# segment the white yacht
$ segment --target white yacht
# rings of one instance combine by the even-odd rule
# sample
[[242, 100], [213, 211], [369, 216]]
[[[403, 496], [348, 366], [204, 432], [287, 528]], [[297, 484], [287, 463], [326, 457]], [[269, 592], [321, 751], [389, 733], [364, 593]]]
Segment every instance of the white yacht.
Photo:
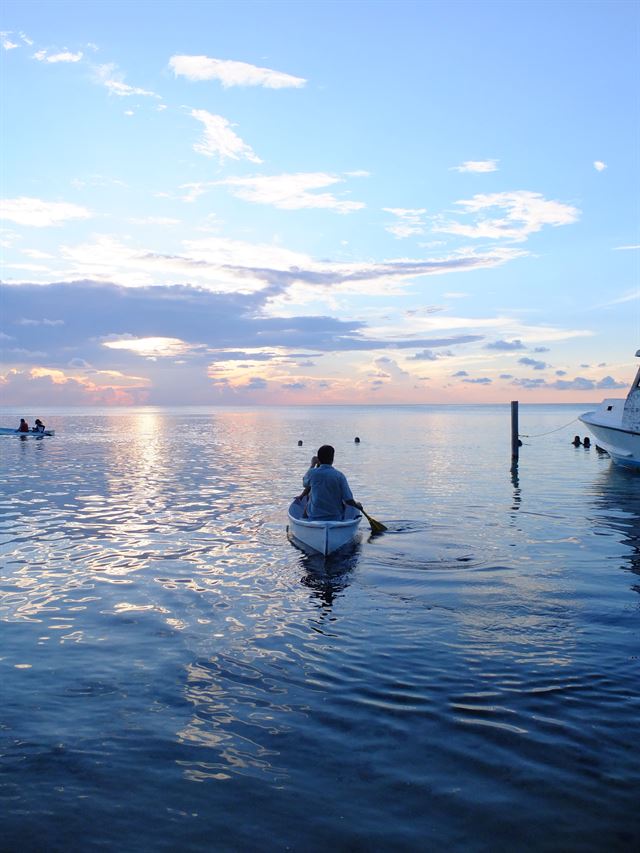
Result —
[[[598, 446], [606, 450], [614, 462], [623, 466], [640, 469], [640, 368], [637, 372], [626, 399], [605, 399], [596, 410], [582, 414], [579, 419], [585, 424], [595, 437]], [[640, 358], [640, 349], [635, 355]]]

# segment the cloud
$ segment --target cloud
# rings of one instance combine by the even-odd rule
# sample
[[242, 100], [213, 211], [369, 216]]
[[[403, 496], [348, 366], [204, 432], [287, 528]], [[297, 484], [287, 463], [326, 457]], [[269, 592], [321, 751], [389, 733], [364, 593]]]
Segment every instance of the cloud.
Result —
[[594, 168], [599, 172], [600, 172], [604, 171], [607, 167], [607, 163], [606, 165], [603, 161], [597, 160], [593, 162], [593, 164]]
[[624, 245], [616, 247], [614, 247], [614, 250], [619, 251], [636, 250], [640, 249], [640, 244], [633, 244], [631, 245]]
[[94, 215], [86, 208], [69, 202], [52, 202], [30, 197], [20, 197], [12, 199], [0, 200], [0, 219], [8, 220], [20, 225], [39, 227], [57, 226], [69, 220], [90, 218]]
[[341, 213], [347, 213], [364, 208], [364, 203], [336, 198], [332, 193], [318, 193], [313, 191], [344, 182], [344, 178], [324, 173], [295, 173], [269, 176], [233, 177], [215, 183], [230, 187], [235, 196], [249, 202], [270, 205], [280, 209], [292, 210], [309, 208], [314, 209], [331, 209]]
[[266, 389], [268, 386], [268, 381], [261, 377], [251, 377], [247, 383], [239, 386], [242, 390], [251, 392], [252, 391], [258, 391]]
[[11, 369], [0, 375], [0, 390], [4, 405], [36, 406], [40, 408], [47, 405], [140, 405], [147, 401], [149, 392], [148, 381], [137, 377], [128, 377], [115, 371], [110, 371], [106, 374], [98, 372], [91, 378], [81, 375], [68, 375], [64, 371], [44, 368], [32, 368], [27, 370]]
[[55, 326], [64, 325], [64, 321], [59, 319], [53, 320], [45, 318], [39, 319], [22, 318], [15, 321], [16, 325], [25, 326]]
[[[353, 294], [388, 296], [391, 292], [402, 293], [415, 277], [496, 267], [522, 255], [521, 250], [500, 248], [482, 253], [455, 253], [444, 257], [390, 260], [377, 262], [342, 262], [314, 259], [303, 253], [291, 251], [276, 244], [256, 244], [214, 236], [184, 241], [183, 251], [173, 254], [161, 253], [144, 246], [121, 240], [113, 235], [96, 234], [84, 243], [60, 246], [56, 264], [41, 281], [86, 279], [114, 282], [132, 287], [188, 283], [219, 292], [231, 291], [248, 292], [263, 290], [269, 294], [268, 311], [285, 311], [292, 302], [317, 301], [319, 296]], [[544, 340], [554, 333], [566, 337], [566, 332], [540, 328], [537, 340]]]
[[508, 380], [513, 379], [513, 375], [512, 374], [504, 373], [499, 375], [499, 378], [504, 380]]
[[399, 221], [390, 225], [385, 228], [388, 232], [400, 239], [415, 235], [424, 233], [425, 222], [422, 217], [426, 213], [426, 209], [383, 208], [383, 210], [396, 216]]
[[640, 297], [640, 288], [636, 288], [625, 294], [621, 296], [607, 302], [602, 303], [602, 307], [606, 307], [625, 303], [633, 301], [637, 301]]
[[3, 48], [8, 51], [18, 48], [20, 46], [18, 43], [11, 41], [10, 37], [12, 33], [8, 31], [0, 32], [0, 42]]
[[[514, 242], [523, 242], [533, 233], [539, 232], [543, 227], [549, 225], [556, 227], [577, 221], [580, 211], [573, 206], [557, 201], [545, 199], [541, 194], [527, 191], [508, 192], [476, 195], [469, 199], [455, 202], [462, 208], [463, 213], [476, 215], [476, 222], [472, 224], [450, 221], [436, 220], [433, 227], [434, 231], [459, 235], [475, 239], [505, 239]], [[485, 211], [492, 210], [504, 211], [504, 216], [496, 218], [485, 218]]]
[[148, 216], [144, 217], [133, 217], [128, 220], [131, 224], [143, 225], [147, 225], [147, 224], [170, 227], [180, 224], [180, 220], [175, 218], [156, 216]]
[[176, 77], [181, 75], [192, 81], [217, 80], [226, 88], [236, 86], [259, 86], [272, 89], [289, 88], [300, 88], [305, 86], [307, 81], [303, 78], [238, 61], [212, 58], [202, 55], [173, 55], [168, 62]]
[[518, 363], [531, 367], [535, 370], [541, 370], [545, 369], [548, 365], [542, 361], [538, 361], [529, 357], [524, 357], [519, 359], [518, 358]]
[[[2, 322], [14, 339], [11, 343], [18, 351], [4, 353], [4, 362], [8, 367], [25, 364], [29, 352], [48, 352], [46, 364], [51, 369], [66, 369], [72, 359], [81, 359], [99, 369], [107, 367], [126, 373], [141, 371], [141, 363], [153, 378], [155, 370], [162, 370], [153, 386], [166, 387], [172, 360], [182, 359], [192, 373], [181, 372], [188, 380], [175, 378], [175, 394], [184, 393], [184, 382], [205, 378], [210, 363], [248, 365], [255, 372], [256, 365], [274, 363], [315, 354], [368, 352], [382, 354], [388, 351], [430, 347], [430, 339], [382, 338], [373, 336], [364, 322], [324, 316], [266, 316], [264, 310], [268, 293], [213, 293], [199, 288], [182, 286], [127, 288], [89, 280], [48, 285], [2, 286]], [[17, 321], [29, 317], [53, 317], [65, 323], [57, 325], [19, 325]], [[398, 376], [406, 374], [387, 356], [377, 367]], [[208, 385], [189, 387], [190, 398], [205, 401]], [[160, 360], [157, 367], [149, 358]]]
[[514, 351], [527, 349], [520, 339], [517, 339], [512, 341], [500, 340], [486, 344], [484, 348], [502, 351]]
[[196, 109], [191, 111], [191, 116], [202, 123], [204, 127], [203, 135], [199, 142], [193, 145], [194, 150], [209, 157], [217, 156], [222, 163], [226, 159], [240, 160], [245, 159], [258, 164], [263, 162], [253, 151], [232, 129], [230, 122], [222, 116], [212, 114], [203, 109]]
[[451, 375], [454, 377], [466, 377], [469, 375], [467, 371], [463, 370], [461, 370]]
[[104, 341], [102, 345], [110, 349], [118, 349], [127, 350], [144, 357], [174, 357], [185, 354], [192, 348], [181, 339], [170, 337], [148, 337], [136, 338], [130, 335]]
[[307, 387], [306, 383], [300, 382], [293, 382], [289, 383], [285, 383], [280, 386], [284, 389], [294, 391], [301, 391], [306, 389]]
[[[460, 335], [442, 339], [432, 339], [429, 343], [429, 347], [437, 347], [463, 344], [482, 340], [483, 336], [479, 335]], [[450, 350], [443, 353], [435, 353], [429, 348], [416, 353], [412, 356], [408, 356], [408, 360], [427, 361], [435, 361], [444, 358], [451, 357], [454, 355]]]
[[625, 388], [627, 387], [627, 383], [617, 381], [612, 376], [607, 376], [597, 381], [583, 377], [578, 376], [571, 380], [557, 380], [553, 382], [548, 382], [543, 379], [515, 379], [512, 384], [530, 389], [535, 388], [542, 388], [559, 391], [580, 391], [611, 390]]
[[467, 172], [480, 173], [487, 173], [497, 171], [498, 167], [497, 165], [499, 161], [496, 159], [486, 159], [488, 160], [472, 161], [466, 161], [459, 165], [451, 168], [453, 170], [463, 173]]
[[548, 347], [540, 346], [533, 348], [533, 352], [538, 353], [543, 353], [548, 352], [550, 351]]
[[139, 96], [144, 97], [161, 98], [154, 92], [130, 85], [123, 82], [124, 75], [118, 70], [116, 65], [111, 63], [94, 67], [94, 72], [99, 83], [106, 87], [109, 92], [119, 97]]
[[472, 384], [485, 385], [492, 384], [493, 380], [487, 377], [480, 377], [478, 378], [468, 378], [461, 380], [465, 383]]
[[438, 360], [441, 356], [432, 352], [430, 349], [425, 349], [420, 352], [415, 353], [413, 356], [408, 356], [409, 360], [428, 361], [434, 361]]
[[50, 54], [45, 49], [37, 51], [33, 56], [36, 60], [49, 63], [75, 63], [80, 61], [84, 57], [82, 52], [73, 53], [65, 49], [62, 52]]

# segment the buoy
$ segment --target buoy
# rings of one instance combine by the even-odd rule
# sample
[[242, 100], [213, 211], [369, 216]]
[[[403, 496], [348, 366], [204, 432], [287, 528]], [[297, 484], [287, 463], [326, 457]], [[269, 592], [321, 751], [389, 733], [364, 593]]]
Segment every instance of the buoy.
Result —
[[360, 439], [357, 435], [354, 439], [354, 443], [360, 443]]
[[297, 446], [301, 446], [303, 445], [303, 441], [302, 440], [298, 440], [297, 444], [299, 445]]

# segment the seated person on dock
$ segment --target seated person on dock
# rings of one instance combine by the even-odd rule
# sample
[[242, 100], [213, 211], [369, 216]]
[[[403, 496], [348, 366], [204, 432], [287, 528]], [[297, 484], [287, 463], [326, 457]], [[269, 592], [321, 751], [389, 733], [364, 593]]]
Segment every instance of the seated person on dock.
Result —
[[303, 478], [304, 490], [297, 499], [301, 499], [309, 495], [306, 511], [307, 517], [312, 520], [339, 520], [343, 518], [344, 504], [349, 505], [361, 510], [362, 506], [359, 502], [355, 501], [345, 475], [333, 467], [333, 463], [335, 451], [331, 445], [324, 445], [319, 448], [317, 456], [312, 457], [311, 466]]
[[24, 418], [20, 418], [20, 423], [18, 429], [19, 432], [29, 432], [29, 427], [27, 422]]

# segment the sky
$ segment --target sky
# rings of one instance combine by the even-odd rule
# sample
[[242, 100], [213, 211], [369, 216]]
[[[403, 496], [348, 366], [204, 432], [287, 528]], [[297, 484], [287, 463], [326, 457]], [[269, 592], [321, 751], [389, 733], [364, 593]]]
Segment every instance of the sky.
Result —
[[480, 0], [252, 2], [4, 0], [0, 25], [2, 163], [1, 168], [0, 403], [11, 406], [280, 404], [579, 403], [624, 395], [636, 369], [634, 354], [640, 346], [640, 168], [640, 4], [627, 0], [484, 2]]

